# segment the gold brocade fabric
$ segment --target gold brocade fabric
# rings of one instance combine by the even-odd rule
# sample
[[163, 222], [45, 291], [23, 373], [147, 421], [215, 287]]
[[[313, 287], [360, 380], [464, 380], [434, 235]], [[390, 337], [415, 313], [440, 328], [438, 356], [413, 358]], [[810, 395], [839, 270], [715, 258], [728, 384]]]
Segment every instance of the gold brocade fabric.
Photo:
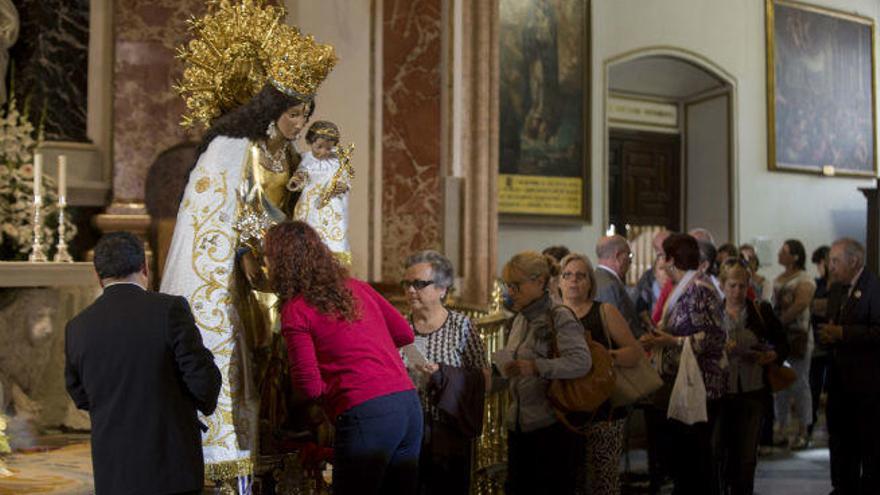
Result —
[[[162, 281], [162, 292], [183, 296], [188, 300], [204, 343], [213, 353], [223, 381], [217, 409], [211, 416], [200, 418], [209, 427], [202, 439], [207, 476], [214, 479], [252, 474], [255, 460], [261, 451], [259, 443], [263, 426], [271, 430], [277, 427], [260, 419], [261, 403], [266, 400], [277, 403], [277, 398], [262, 396], [284, 392], [279, 387], [290, 384], [273, 376], [274, 370], [284, 370], [286, 366], [270, 363], [274, 323], [277, 319], [274, 296], [253, 291], [241, 267], [242, 246], [260, 246], [262, 227], [287, 218], [282, 209], [269, 198], [288, 199], [283, 192], [286, 178], [255, 171], [248, 140], [217, 137], [199, 158], [186, 189]], [[237, 228], [247, 214], [257, 219], [250, 225], [256, 236], [244, 243]], [[265, 380], [282, 385], [267, 389]]]

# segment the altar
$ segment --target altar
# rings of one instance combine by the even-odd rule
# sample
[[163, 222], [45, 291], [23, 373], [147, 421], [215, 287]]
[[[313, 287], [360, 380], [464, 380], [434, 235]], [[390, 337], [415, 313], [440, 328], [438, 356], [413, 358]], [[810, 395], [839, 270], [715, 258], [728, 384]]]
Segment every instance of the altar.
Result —
[[84, 430], [90, 427], [87, 413], [77, 410], [66, 393], [64, 381], [64, 329], [68, 320], [92, 302], [102, 292], [92, 264], [87, 262], [61, 263], [0, 262], [0, 338], [3, 344], [0, 348], [0, 400], [4, 409], [26, 418], [35, 427], [43, 430], [61, 428]]

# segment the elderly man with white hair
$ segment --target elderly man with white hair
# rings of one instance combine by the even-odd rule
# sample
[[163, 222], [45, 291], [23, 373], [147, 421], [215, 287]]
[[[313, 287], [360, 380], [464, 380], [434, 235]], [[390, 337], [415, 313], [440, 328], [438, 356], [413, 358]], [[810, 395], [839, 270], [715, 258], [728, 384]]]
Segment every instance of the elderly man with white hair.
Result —
[[632, 264], [633, 253], [626, 239], [618, 234], [601, 238], [597, 245], [596, 250], [598, 265], [594, 271], [597, 287], [595, 300], [611, 304], [617, 308], [626, 320], [633, 335], [637, 338], [644, 333], [640, 321], [634, 302], [627, 293], [624, 280]]
[[876, 275], [865, 269], [865, 249], [859, 242], [848, 238], [838, 239], [832, 246], [829, 257], [829, 277], [832, 284], [828, 307], [829, 323], [820, 327], [819, 334], [823, 343], [830, 344], [832, 351], [827, 410], [833, 494], [880, 494], [880, 367], [880, 283]]

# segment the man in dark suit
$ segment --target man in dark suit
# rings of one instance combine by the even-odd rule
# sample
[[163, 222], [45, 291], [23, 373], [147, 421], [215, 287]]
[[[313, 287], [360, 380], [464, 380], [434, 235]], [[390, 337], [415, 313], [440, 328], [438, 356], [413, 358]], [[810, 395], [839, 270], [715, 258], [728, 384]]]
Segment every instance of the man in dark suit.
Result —
[[197, 410], [208, 416], [214, 411], [221, 385], [221, 376], [210, 351], [205, 348], [186, 299], [147, 291], [148, 275], [142, 243], [131, 233], [118, 232], [102, 236], [95, 249], [94, 265], [104, 291], [96, 301], [69, 322], [66, 329], [66, 387], [76, 406], [89, 412], [92, 426], [91, 445], [96, 494], [114, 495], [200, 493], [204, 484], [204, 464]]
[[643, 333], [641, 322], [635, 308], [635, 304], [626, 291], [624, 280], [632, 264], [633, 253], [626, 239], [619, 235], [602, 237], [596, 247], [598, 263], [594, 271], [596, 282], [596, 300], [613, 305], [620, 311], [629, 325], [631, 331], [636, 338], [640, 337]]
[[865, 249], [856, 241], [844, 238], [837, 241], [832, 245], [829, 258], [829, 277], [832, 284], [828, 305], [829, 324], [822, 325], [819, 330], [820, 341], [831, 346], [832, 358], [829, 374], [827, 414], [831, 460], [831, 477], [834, 488], [833, 494], [880, 494], [880, 398], [880, 280], [864, 267]]

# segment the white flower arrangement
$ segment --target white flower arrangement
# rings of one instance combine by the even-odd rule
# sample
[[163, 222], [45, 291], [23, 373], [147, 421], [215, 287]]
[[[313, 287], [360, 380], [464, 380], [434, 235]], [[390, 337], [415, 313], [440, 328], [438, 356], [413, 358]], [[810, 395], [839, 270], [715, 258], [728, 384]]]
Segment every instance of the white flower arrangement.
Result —
[[[25, 260], [30, 251], [33, 235], [33, 153], [40, 140], [34, 138], [35, 129], [27, 117], [27, 112], [20, 113], [17, 109], [15, 98], [11, 97], [7, 106], [0, 115], [0, 260]], [[55, 247], [58, 216], [56, 181], [44, 174], [42, 180], [44, 195], [41, 211], [44, 222], [42, 227], [44, 243], [49, 246]], [[66, 228], [65, 239], [68, 243], [76, 236], [76, 229], [66, 214], [65, 219]]]

